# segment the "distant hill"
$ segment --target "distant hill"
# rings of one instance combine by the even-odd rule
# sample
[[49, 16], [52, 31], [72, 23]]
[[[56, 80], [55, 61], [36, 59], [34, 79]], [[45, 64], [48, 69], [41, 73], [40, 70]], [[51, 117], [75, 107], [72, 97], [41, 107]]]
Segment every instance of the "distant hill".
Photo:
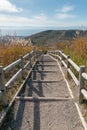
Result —
[[87, 38], [87, 31], [85, 30], [86, 31], [80, 30], [46, 30], [48, 31], [44, 31], [27, 37], [25, 38], [30, 40], [31, 38], [31, 42], [35, 45], [53, 45], [61, 41], [66, 41], [74, 39], [78, 37], [85, 37], [86, 36]]

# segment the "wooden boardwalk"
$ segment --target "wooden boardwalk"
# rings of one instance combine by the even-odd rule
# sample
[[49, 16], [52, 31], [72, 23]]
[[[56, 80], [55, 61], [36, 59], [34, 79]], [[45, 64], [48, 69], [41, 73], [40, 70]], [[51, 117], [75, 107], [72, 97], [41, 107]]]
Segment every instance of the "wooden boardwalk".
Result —
[[12, 119], [10, 123], [9, 128], [11, 128], [11, 130], [84, 130], [83, 126], [81, 121], [77, 110], [73, 99], [71, 95], [70, 94], [68, 87], [64, 79], [59, 66], [55, 60], [53, 59], [48, 55], [43, 55], [37, 62], [32, 71], [31, 75], [28, 79], [21, 94], [17, 97], [15, 102], [14, 107]]

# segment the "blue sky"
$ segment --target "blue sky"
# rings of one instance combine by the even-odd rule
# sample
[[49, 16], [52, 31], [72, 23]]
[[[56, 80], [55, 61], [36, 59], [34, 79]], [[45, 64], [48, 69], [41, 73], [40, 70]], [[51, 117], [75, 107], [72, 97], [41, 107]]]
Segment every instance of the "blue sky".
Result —
[[87, 10], [87, 0], [0, 0], [0, 24], [1, 30], [27, 30], [34, 33], [35, 32], [36, 34], [35, 30], [38, 31], [50, 29], [76, 29], [74, 28], [83, 29], [87, 29], [87, 18], [86, 14]]

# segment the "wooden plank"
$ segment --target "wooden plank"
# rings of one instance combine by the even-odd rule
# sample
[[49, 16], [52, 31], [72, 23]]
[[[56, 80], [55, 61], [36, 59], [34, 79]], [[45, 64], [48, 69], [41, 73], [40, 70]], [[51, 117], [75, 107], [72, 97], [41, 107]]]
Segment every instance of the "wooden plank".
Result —
[[82, 77], [86, 80], [87, 80], [87, 74], [86, 73], [82, 73]]
[[67, 64], [63, 61], [61, 61], [65, 68], [67, 68]]
[[87, 91], [84, 89], [82, 89], [81, 92], [86, 100], [87, 100]]
[[47, 59], [48, 60], [38, 60], [38, 62], [57, 62], [55, 60], [51, 60]]
[[69, 97], [22, 97], [18, 96], [17, 95], [16, 100], [22, 100], [26, 101], [24, 100], [33, 101], [64, 101], [72, 99]]
[[52, 53], [50, 54], [56, 57], [59, 55], [57, 55]]
[[59, 71], [54, 71], [56, 70], [52, 71], [48, 70], [50, 71], [42, 70], [32, 70], [32, 72], [38, 72], [49, 73], [55, 73]]
[[77, 86], [79, 85], [79, 81], [78, 80], [74, 74], [70, 69], [67, 69], [68, 72], [74, 81]]
[[34, 55], [31, 59], [31, 61], [34, 60], [35, 56]]
[[39, 82], [44, 83], [53, 83], [60, 82], [57, 80], [53, 81], [55, 80], [51, 81], [53, 80], [49, 81], [51, 80], [32, 80], [33, 83], [41, 83]]
[[77, 70], [78, 73], [80, 69], [80, 68], [77, 64], [70, 59], [68, 59], [68, 62], [73, 66], [75, 70]]
[[29, 61], [25, 64], [24, 69], [26, 69], [27, 67], [30, 63], [30, 61]]
[[23, 59], [27, 58], [30, 54], [28, 52], [24, 57], [23, 55]]
[[44, 64], [46, 65], [42, 64], [36, 64], [36, 66], [42, 66], [46, 67], [44, 66], [49, 67], [56, 67], [54, 66], [58, 67], [58, 65], [52, 65], [48, 64], [50, 65], [46, 64], [48, 65]]
[[22, 69], [21, 69], [8, 81], [5, 85], [5, 86], [7, 89], [10, 85], [11, 84], [16, 80], [21, 73], [22, 71]]
[[61, 60], [62, 59], [58, 54], [58, 59]]
[[15, 66], [21, 62], [21, 59], [18, 59], [18, 60], [9, 65], [2, 69], [5, 71], [9, 71], [10, 70]]
[[66, 55], [63, 53], [61, 53], [64, 58], [67, 59], [67, 55]]
[[[55, 56], [60, 60], [61, 60], [61, 57], [58, 55]], [[56, 55], [51, 53], [51, 54], [49, 55], [54, 56]]]

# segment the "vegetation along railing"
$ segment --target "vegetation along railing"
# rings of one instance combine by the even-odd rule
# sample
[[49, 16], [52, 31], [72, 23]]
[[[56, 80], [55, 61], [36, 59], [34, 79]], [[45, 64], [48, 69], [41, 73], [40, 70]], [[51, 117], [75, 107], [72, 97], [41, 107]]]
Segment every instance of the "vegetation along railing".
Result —
[[[23, 86], [22, 84], [20, 87], [13, 98], [10, 102], [9, 104], [7, 100], [8, 99], [7, 94], [8, 89], [13, 87], [13, 83], [17, 80], [17, 78], [21, 77], [23, 80], [24, 78], [27, 79], [23, 76], [25, 76], [25, 73], [24, 73], [27, 68], [29, 68], [28, 72], [29, 70], [29, 74], [30, 73], [34, 65], [37, 58], [41, 55], [41, 51], [37, 51], [37, 50], [30, 52], [23, 56], [20, 56], [20, 59], [17, 60], [4, 68], [2, 67], [4, 66], [0, 66], [0, 100], [4, 105], [5, 107], [4, 112], [3, 110], [0, 114], [0, 127], [9, 109], [12, 105], [15, 99], [15, 98]], [[17, 68], [17, 72], [16, 73], [12, 75], [12, 78], [10, 75], [11, 74], [7, 73], [13, 70], [13, 72], [15, 67]], [[8, 76], [8, 77], [10, 76], [10, 78], [6, 83], [5, 76], [6, 73], [10, 74]], [[24, 82], [26, 81], [25, 79]]]
[[57, 51], [49, 51], [49, 54], [54, 57], [58, 59], [59, 60], [60, 60], [62, 66], [63, 66], [67, 69], [67, 73], [71, 76], [75, 83], [79, 88], [79, 103], [82, 103], [84, 98], [86, 101], [87, 99], [87, 91], [85, 85], [85, 81], [87, 81], [87, 73], [85, 71], [85, 66], [83, 65], [84, 66], [79, 66], [74, 62], [70, 59], [70, 56], [65, 54], [61, 51], [59, 50], [55, 50]]

